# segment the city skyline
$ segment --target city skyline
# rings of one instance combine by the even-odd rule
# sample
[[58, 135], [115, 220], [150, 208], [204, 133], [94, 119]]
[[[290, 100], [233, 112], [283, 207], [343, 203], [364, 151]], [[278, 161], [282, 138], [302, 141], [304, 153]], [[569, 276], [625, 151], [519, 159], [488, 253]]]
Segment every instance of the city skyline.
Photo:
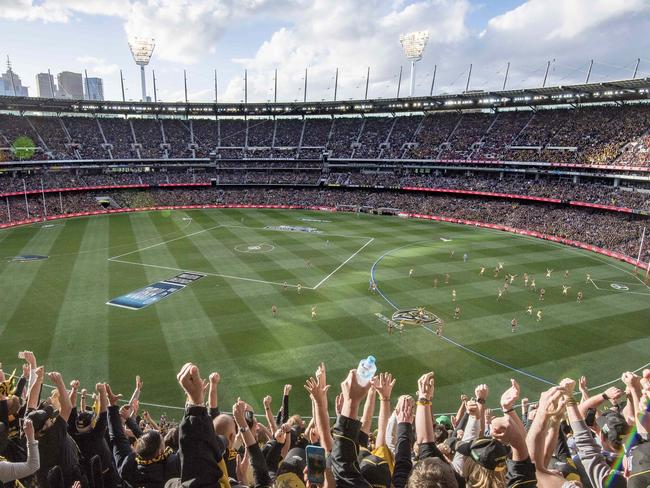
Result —
[[[398, 35], [417, 30], [427, 30], [431, 36], [418, 69], [414, 95], [428, 95], [436, 71], [435, 93], [465, 91], [470, 63], [472, 67], [471, 90], [496, 90], [502, 87], [509, 62], [508, 88], [541, 86], [548, 65], [548, 84], [558, 85], [584, 82], [593, 59], [590, 81], [631, 78], [640, 57], [637, 76], [650, 76], [650, 61], [643, 58], [649, 43], [644, 34], [650, 25], [650, 6], [648, 1], [608, 2], [604, 0], [502, 0], [488, 3], [470, 0], [369, 0], [361, 4], [352, 0], [260, 0], [245, 9], [236, 1], [197, 0], [190, 2], [162, 0], [156, 9], [143, 0], [117, 0], [109, 5], [95, 0], [80, 2], [8, 0], [0, 11], [0, 28], [6, 33], [3, 54], [11, 56], [15, 71], [30, 88], [30, 95], [36, 95], [36, 74], [49, 70], [53, 73], [67, 70], [103, 79], [105, 99], [122, 100], [120, 70], [123, 74], [126, 100], [141, 99], [139, 68], [132, 59], [128, 43], [135, 35], [155, 38], [156, 48], [146, 74], [148, 96], [165, 101], [183, 101], [185, 71], [189, 101], [213, 101], [215, 97], [214, 70], [218, 74], [218, 99], [229, 102], [244, 100], [243, 81], [245, 69], [248, 77], [248, 101], [265, 101], [274, 99], [275, 68], [278, 72], [278, 101], [304, 99], [304, 72], [308, 70], [308, 100], [333, 99], [335, 72], [338, 67], [338, 99], [364, 98], [367, 71], [370, 67], [369, 97], [391, 97], [396, 95], [400, 67], [404, 69], [401, 96], [408, 94], [408, 61], [402, 52]], [[158, 90], [153, 94], [153, 72]]]

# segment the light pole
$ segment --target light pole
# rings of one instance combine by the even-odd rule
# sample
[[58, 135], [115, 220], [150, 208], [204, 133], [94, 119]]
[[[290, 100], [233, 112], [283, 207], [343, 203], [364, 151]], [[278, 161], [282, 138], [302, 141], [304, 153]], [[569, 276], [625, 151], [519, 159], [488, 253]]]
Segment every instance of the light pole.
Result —
[[422, 56], [429, 37], [428, 31], [419, 31], [400, 35], [400, 42], [406, 56], [411, 62], [411, 73], [409, 93], [410, 98], [414, 95], [416, 62], [422, 59]]
[[147, 102], [146, 90], [145, 71], [145, 66], [149, 64], [155, 45], [155, 40], [152, 38], [143, 38], [135, 37], [129, 44], [130, 49], [135, 62], [140, 67], [141, 77], [142, 101]]

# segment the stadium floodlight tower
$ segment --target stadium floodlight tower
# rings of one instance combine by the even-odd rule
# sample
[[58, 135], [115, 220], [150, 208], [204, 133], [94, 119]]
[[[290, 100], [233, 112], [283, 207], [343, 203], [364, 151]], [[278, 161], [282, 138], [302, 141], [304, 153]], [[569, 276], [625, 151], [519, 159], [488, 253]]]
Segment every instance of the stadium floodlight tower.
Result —
[[414, 95], [416, 62], [421, 61], [429, 36], [428, 31], [418, 31], [400, 35], [400, 42], [406, 56], [411, 62], [411, 72], [409, 94], [410, 98]]
[[142, 101], [147, 102], [146, 90], [145, 71], [145, 66], [149, 64], [155, 45], [155, 40], [152, 38], [145, 38], [135, 37], [129, 44], [130, 49], [135, 62], [140, 67], [141, 77]]

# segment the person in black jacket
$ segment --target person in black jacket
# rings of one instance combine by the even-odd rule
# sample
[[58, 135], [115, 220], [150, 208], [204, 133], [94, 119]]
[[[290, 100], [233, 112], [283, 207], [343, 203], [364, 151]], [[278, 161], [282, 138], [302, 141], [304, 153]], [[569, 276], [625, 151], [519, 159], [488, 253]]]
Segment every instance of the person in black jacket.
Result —
[[150, 430], [143, 434], [136, 442], [133, 451], [131, 448], [123, 427], [118, 404], [119, 396], [114, 394], [110, 389], [110, 385], [106, 384], [106, 390], [110, 406], [108, 408], [108, 421], [109, 435], [113, 451], [113, 455], [118, 472], [121, 477], [128, 486], [151, 488], [161, 488], [167, 480], [178, 477], [180, 473], [180, 462], [178, 454], [165, 447], [164, 440], [158, 431]]
[[223, 457], [226, 447], [216, 435], [213, 426], [212, 420], [204, 403], [204, 383], [200, 376], [198, 368], [191, 363], [186, 363], [176, 377], [187, 396], [185, 414], [179, 426], [179, 451], [181, 470], [180, 477], [169, 482], [164, 486], [171, 487], [218, 487], [222, 478], [227, 479]]
[[334, 441], [330, 461], [337, 488], [364, 488], [372, 486], [363, 478], [358, 461], [358, 441], [361, 423], [358, 419], [358, 410], [370, 387], [370, 382], [363, 387], [357, 382], [356, 370], [352, 369], [341, 385], [343, 404], [333, 430], [333, 437]]
[[103, 482], [105, 488], [113, 487], [119, 485], [119, 477], [116, 470], [111, 451], [106, 440], [106, 434], [108, 426], [108, 416], [107, 412], [108, 400], [105, 384], [99, 382], [96, 386], [96, 391], [99, 398], [99, 412], [96, 417], [92, 411], [83, 411], [78, 413], [75, 406], [72, 411], [69, 423], [69, 431], [79, 448], [83, 458], [83, 466], [87, 477], [91, 478], [91, 460], [95, 455], [100, 458]]

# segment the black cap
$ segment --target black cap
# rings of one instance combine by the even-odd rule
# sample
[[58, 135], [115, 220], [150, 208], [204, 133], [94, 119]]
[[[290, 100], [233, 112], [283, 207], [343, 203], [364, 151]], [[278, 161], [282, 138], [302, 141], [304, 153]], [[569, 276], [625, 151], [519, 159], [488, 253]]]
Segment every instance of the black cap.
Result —
[[360, 464], [360, 469], [363, 477], [372, 487], [381, 487], [390, 488], [391, 484], [391, 475], [388, 463], [382, 458], [371, 454], [363, 458]]
[[630, 472], [627, 484], [628, 488], [645, 488], [650, 485], [650, 441], [639, 444], [633, 448], [629, 460], [629, 466]]
[[44, 408], [32, 411], [26, 417], [31, 420], [34, 427], [35, 432], [40, 432], [43, 428], [48, 420], [56, 417], [56, 413], [51, 405], [44, 406]]
[[305, 450], [301, 448], [292, 448], [287, 454], [280, 465], [278, 472], [292, 472], [299, 476], [302, 480], [303, 472], [306, 466], [306, 457]]
[[601, 429], [604, 436], [611, 443], [617, 445], [621, 445], [630, 431], [630, 427], [623, 416], [617, 412], [610, 410], [604, 413], [595, 421]]
[[89, 411], [83, 411], [78, 414], [76, 421], [76, 428], [81, 429], [90, 426], [94, 417], [93, 412]]
[[457, 452], [464, 455], [472, 458], [475, 462], [489, 470], [493, 471], [500, 467], [504, 467], [507, 459], [510, 453], [510, 449], [496, 439], [488, 438], [481, 438], [466, 442], [457, 444]]

